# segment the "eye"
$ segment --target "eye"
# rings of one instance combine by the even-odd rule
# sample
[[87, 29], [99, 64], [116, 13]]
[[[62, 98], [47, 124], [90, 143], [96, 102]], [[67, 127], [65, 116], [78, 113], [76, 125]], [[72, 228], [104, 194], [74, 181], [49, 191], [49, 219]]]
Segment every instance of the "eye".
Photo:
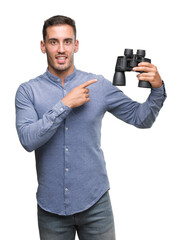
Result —
[[50, 40], [49, 43], [54, 46], [55, 45], [57, 44], [57, 41], [55, 40]]
[[70, 45], [72, 42], [72, 40], [65, 40], [65, 44], [68, 45]]

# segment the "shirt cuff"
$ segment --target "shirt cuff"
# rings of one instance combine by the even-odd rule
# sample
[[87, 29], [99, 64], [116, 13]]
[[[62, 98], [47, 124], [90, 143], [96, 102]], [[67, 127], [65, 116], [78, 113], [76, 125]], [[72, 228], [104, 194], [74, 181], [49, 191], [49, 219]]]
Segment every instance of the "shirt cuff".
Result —
[[53, 108], [54, 113], [55, 111], [55, 117], [59, 117], [61, 114], [62, 118], [64, 118], [71, 112], [72, 108], [71, 108], [66, 105], [61, 101], [59, 101]]
[[166, 99], [167, 96], [165, 86], [164, 81], [162, 81], [163, 83], [161, 87], [157, 88], [152, 88], [151, 90], [153, 91], [151, 92], [155, 94], [153, 95], [163, 95]]

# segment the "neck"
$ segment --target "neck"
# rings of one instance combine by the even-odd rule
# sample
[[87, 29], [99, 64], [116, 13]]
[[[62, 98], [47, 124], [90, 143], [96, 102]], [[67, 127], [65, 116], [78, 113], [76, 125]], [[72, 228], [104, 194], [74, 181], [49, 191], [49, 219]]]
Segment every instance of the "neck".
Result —
[[61, 79], [62, 80], [62, 84], [64, 87], [65, 78], [74, 72], [74, 65], [72, 65], [69, 69], [63, 70], [58, 70], [54, 69], [49, 66], [48, 67], [49, 72], [53, 74], [55, 76]]

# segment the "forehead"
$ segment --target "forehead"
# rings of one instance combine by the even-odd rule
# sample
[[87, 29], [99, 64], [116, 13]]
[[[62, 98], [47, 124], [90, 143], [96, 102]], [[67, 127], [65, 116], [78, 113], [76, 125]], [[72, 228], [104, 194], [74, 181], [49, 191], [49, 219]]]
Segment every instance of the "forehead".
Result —
[[61, 25], [49, 26], [46, 31], [47, 31], [46, 33], [46, 37], [47, 39], [54, 38], [58, 39], [73, 38], [74, 40], [74, 33], [73, 29], [70, 25], [64, 24], [65, 25]]

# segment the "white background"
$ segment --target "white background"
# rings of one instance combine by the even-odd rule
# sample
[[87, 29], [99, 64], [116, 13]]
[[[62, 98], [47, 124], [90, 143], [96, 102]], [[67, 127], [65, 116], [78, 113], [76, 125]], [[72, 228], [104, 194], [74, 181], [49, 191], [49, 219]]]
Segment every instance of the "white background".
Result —
[[[0, 183], [1, 195], [0, 199], [1, 239], [38, 240], [39, 238], [37, 223], [35, 194], [37, 186], [34, 155], [25, 151], [19, 142], [15, 128], [15, 116], [14, 99], [17, 88], [22, 83], [43, 73], [47, 69], [46, 58], [40, 51], [39, 44], [42, 37], [41, 33], [44, 20], [54, 15], [60, 14], [69, 16], [76, 20], [80, 45], [79, 51], [75, 56], [75, 64], [78, 69], [103, 75], [112, 82], [117, 55], [123, 55], [124, 48], [146, 49], [146, 57], [151, 58], [153, 63], [157, 66], [166, 86], [168, 97], [156, 121], [151, 129], [143, 130], [137, 129], [122, 122], [107, 113], [103, 121], [102, 136], [102, 145], [105, 155], [111, 188], [110, 192], [115, 218], [117, 239], [128, 240], [182, 240], [182, 176], [181, 135], [182, 131], [181, 96], [182, 86], [181, 81], [182, 51], [181, 22], [182, 22], [180, 1], [175, 0], [171, 1], [155, 0], [151, 1], [137, 0], [122, 1], [116, 0], [108, 1], [104, 0], [92, 1], [71, 0], [67, 1], [58, 0], [50, 1], [45, 0], [27, 1], [22, 0], [8, 1], [1, 3], [0, 10], [0, 45], [1, 77], [0, 88], [1, 134]], [[134, 100], [143, 102], [149, 93], [149, 89], [138, 89], [135, 73], [131, 72], [127, 74], [127, 86], [121, 89]]]

